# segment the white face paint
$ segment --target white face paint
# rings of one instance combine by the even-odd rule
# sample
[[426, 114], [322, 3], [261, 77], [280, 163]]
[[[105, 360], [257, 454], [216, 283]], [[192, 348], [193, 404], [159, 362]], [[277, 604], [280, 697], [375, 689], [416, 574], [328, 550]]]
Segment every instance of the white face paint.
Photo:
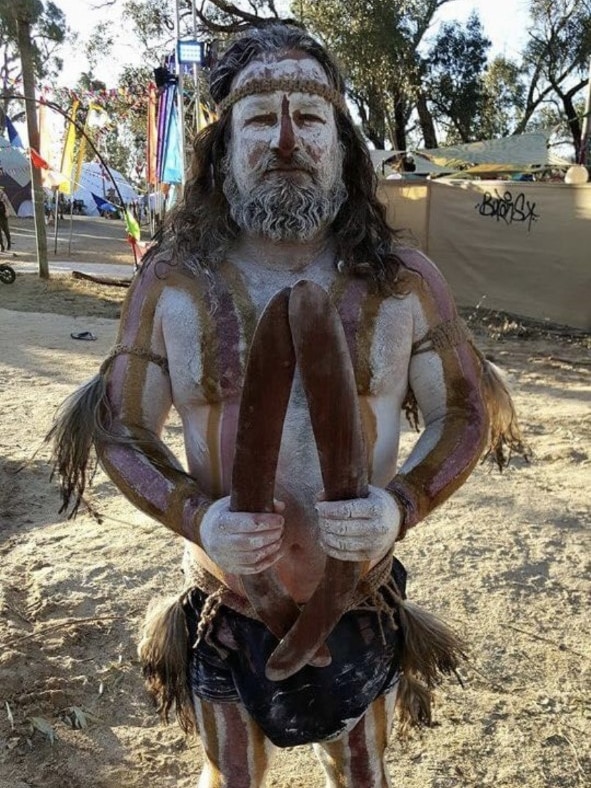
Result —
[[[230, 147], [230, 167], [240, 193], [246, 197], [257, 184], [278, 179], [286, 179], [302, 185], [315, 184], [324, 192], [329, 191], [341, 177], [342, 154], [338, 139], [334, 108], [328, 101], [319, 96], [303, 93], [277, 91], [273, 93], [247, 96], [236, 103], [232, 110], [232, 137]], [[286, 77], [313, 80], [321, 84], [328, 84], [328, 78], [319, 63], [311, 57], [297, 57], [297, 53], [289, 53], [282, 59], [257, 60], [251, 63], [237, 76], [232, 87], [237, 88], [253, 79]]]

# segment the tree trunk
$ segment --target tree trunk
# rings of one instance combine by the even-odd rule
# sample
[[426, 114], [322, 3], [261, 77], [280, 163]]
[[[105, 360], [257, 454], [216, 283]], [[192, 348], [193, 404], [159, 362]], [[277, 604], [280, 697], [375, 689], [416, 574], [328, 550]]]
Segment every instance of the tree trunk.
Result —
[[582, 153], [582, 127], [570, 94], [564, 94], [560, 96], [563, 104], [565, 115], [572, 136], [574, 148], [577, 155], [576, 161], [581, 161], [580, 157]]
[[[34, 64], [31, 40], [30, 21], [17, 17], [17, 34], [22, 68], [23, 88], [26, 104], [26, 117], [29, 142], [29, 147], [38, 152], [40, 147], [40, 141], [36, 110], [35, 91]], [[49, 273], [44, 203], [44, 194], [40, 169], [34, 166], [31, 158], [31, 176], [38, 265], [40, 278], [49, 279]]]
[[406, 151], [406, 120], [401, 102], [396, 102], [394, 109], [394, 116], [396, 125], [395, 132], [395, 148], [399, 151]]
[[435, 127], [432, 115], [427, 105], [426, 97], [424, 93], [420, 90], [416, 102], [416, 107], [419, 118], [419, 123], [423, 136], [425, 149], [434, 149], [438, 147]]

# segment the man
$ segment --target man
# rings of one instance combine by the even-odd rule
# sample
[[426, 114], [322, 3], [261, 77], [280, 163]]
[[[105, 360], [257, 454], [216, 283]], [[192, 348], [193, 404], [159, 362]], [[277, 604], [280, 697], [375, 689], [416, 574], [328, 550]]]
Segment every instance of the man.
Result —
[[[404, 601], [404, 568], [391, 556], [395, 543], [465, 481], [491, 438], [498, 457], [520, 443], [508, 395], [465, 333], [444, 280], [429, 259], [398, 244], [375, 197], [376, 184], [370, 158], [347, 113], [342, 76], [326, 51], [300, 29], [279, 25], [245, 34], [229, 47], [211, 73], [211, 93], [219, 108], [219, 120], [198, 135], [183, 201], [167, 221], [161, 240], [147, 255], [124, 307], [117, 343], [98, 376], [71, 399], [51, 431], [66, 504], [82, 500], [90, 442], [94, 442], [104, 469], [131, 502], [185, 539], [187, 590], [148, 618], [141, 649], [147, 676], [166, 715], [174, 702], [184, 727], [197, 726], [206, 759], [199, 786], [260, 786], [276, 746], [313, 743], [330, 785], [381, 786], [391, 784], [383, 760], [396, 703], [414, 717], [428, 716], [428, 694], [439, 672], [453, 670], [462, 646], [444, 625]], [[424, 431], [404, 464], [397, 470], [401, 410], [424, 419]], [[171, 406], [182, 418], [188, 472], [159, 437]], [[266, 485], [266, 502], [254, 505], [255, 494]], [[336, 497], [342, 463], [345, 494]], [[495, 419], [489, 422], [487, 399], [494, 403]]]
[[7, 205], [5, 201], [4, 192], [0, 188], [0, 251], [4, 252], [5, 250], [10, 251], [11, 247], [11, 238], [8, 220], [8, 212]]

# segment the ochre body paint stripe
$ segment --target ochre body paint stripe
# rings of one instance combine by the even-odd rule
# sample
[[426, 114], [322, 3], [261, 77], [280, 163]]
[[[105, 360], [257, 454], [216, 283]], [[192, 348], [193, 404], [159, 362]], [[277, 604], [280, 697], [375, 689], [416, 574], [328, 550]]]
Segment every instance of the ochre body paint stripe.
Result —
[[[446, 391], [447, 411], [440, 437], [430, 452], [417, 466], [402, 474], [398, 474], [386, 488], [400, 498], [405, 506], [405, 530], [421, 520], [436, 506], [445, 500], [464, 483], [484, 448], [487, 439], [486, 416], [480, 388], [481, 374], [480, 363], [469, 342], [439, 351], [446, 363], [442, 366]], [[408, 267], [420, 274], [423, 283], [416, 287], [416, 292], [430, 328], [456, 318], [457, 313], [445, 282], [433, 264], [418, 252], [405, 252], [403, 260]], [[462, 430], [458, 430], [458, 420], [463, 424]]]

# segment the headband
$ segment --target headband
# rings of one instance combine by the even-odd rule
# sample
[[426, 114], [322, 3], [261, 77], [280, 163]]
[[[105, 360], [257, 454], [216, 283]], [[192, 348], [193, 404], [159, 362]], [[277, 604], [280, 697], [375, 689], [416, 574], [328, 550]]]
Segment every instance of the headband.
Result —
[[218, 108], [220, 114], [226, 111], [241, 99], [252, 95], [270, 93], [278, 91], [306, 93], [322, 97], [346, 115], [348, 111], [344, 96], [340, 92], [326, 84], [310, 79], [304, 79], [289, 77], [280, 77], [278, 78], [271, 78], [253, 79], [231, 92], [219, 103]]

